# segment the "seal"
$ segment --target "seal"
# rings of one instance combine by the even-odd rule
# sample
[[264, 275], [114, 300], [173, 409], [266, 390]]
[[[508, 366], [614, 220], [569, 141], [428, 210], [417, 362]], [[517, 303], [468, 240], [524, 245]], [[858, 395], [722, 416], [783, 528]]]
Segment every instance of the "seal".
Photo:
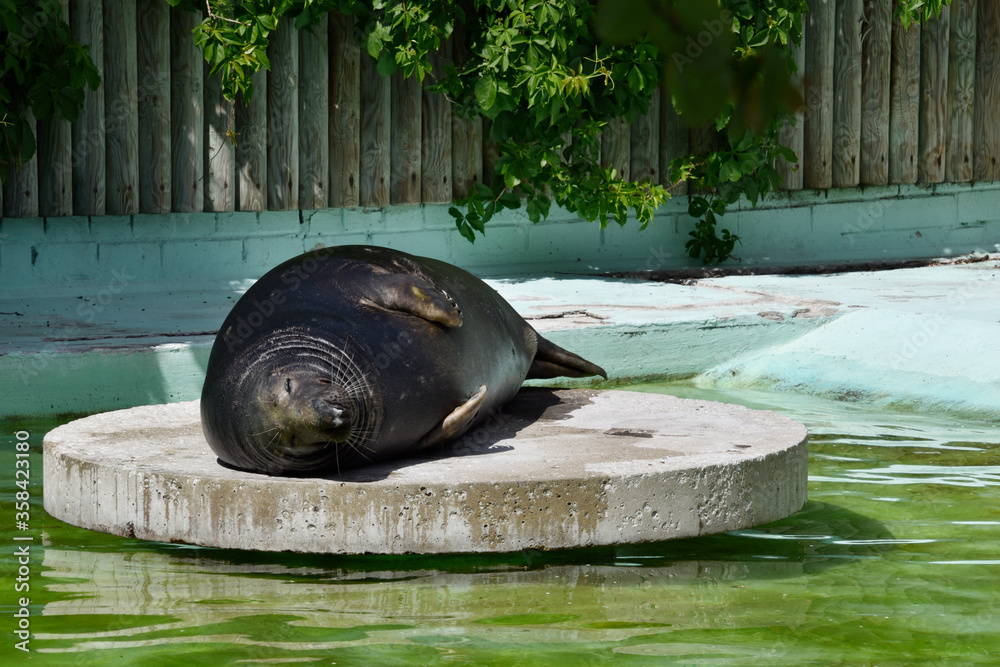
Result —
[[525, 378], [606, 376], [605, 370], [543, 338], [494, 290], [472, 274], [450, 264], [381, 247], [343, 246], [317, 249], [287, 261], [268, 272], [241, 297], [223, 323], [210, 354], [200, 406], [205, 438], [221, 462], [234, 468], [271, 475], [320, 476], [426, 449], [460, 435], [495, 412], [516, 394]]

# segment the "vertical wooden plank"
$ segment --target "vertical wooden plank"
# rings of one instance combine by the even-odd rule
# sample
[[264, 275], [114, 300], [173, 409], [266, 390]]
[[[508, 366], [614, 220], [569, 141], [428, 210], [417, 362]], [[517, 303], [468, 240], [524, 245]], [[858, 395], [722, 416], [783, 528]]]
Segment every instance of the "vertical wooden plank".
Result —
[[228, 135], [230, 130], [235, 131], [235, 116], [233, 103], [225, 99], [222, 89], [221, 72], [209, 77], [210, 63], [204, 62], [204, 104], [205, 112], [204, 135], [204, 170], [205, 174], [204, 197], [204, 210], [214, 212], [234, 211], [235, 207], [235, 148]]
[[[446, 203], [452, 200], [452, 124], [451, 104], [444, 95], [423, 90], [422, 95], [421, 174], [421, 201], [425, 203]], [[431, 54], [432, 74], [435, 79], [441, 76], [442, 67], [451, 59], [449, 42], [443, 53]]]
[[72, 215], [72, 152], [71, 143], [72, 131], [70, 122], [53, 116], [37, 123], [38, 188], [39, 214], [45, 217], [65, 216]]
[[675, 159], [689, 153], [689, 130], [681, 121], [673, 105], [671, 96], [666, 87], [661, 86], [660, 91], [659, 171], [661, 184], [668, 186], [671, 194], [677, 195], [687, 194], [687, 181], [682, 181], [673, 185], [670, 164]]
[[203, 56], [193, 42], [192, 30], [201, 20], [201, 15], [184, 11], [174, 7], [171, 11], [171, 87], [170, 91], [172, 140], [171, 144], [172, 178], [171, 190], [172, 210], [176, 212], [195, 212], [204, 210], [204, 160]]
[[[775, 161], [775, 169], [782, 178], [782, 190], [800, 190], [803, 186], [803, 173], [802, 168], [804, 133], [804, 111], [800, 109], [794, 112], [794, 124], [786, 121], [779, 131], [778, 139], [779, 143], [791, 149], [799, 159], [798, 163], [793, 164], [780, 157]], [[792, 79], [796, 86], [801, 86], [802, 78], [805, 66], [805, 30], [803, 30], [799, 44], [791, 46], [796, 68], [796, 72]]]
[[977, 49], [974, 116], [974, 139], [973, 178], [977, 181], [991, 181], [1000, 180], [1000, 3], [990, 0], [980, 0], [977, 15]]
[[453, 198], [457, 199], [468, 196], [473, 190], [476, 184], [484, 181], [483, 169], [484, 165], [483, 154], [483, 121], [482, 117], [468, 118], [462, 118], [455, 116], [452, 121], [453, 173]]
[[[361, 142], [361, 52], [354, 35], [355, 19], [335, 13], [330, 15], [329, 30], [331, 49], [329, 94], [330, 100], [329, 133], [329, 153], [330, 169], [328, 199], [328, 206], [352, 208], [359, 206], [362, 155]], [[381, 158], [388, 162], [388, 137], [374, 149], [385, 153]], [[387, 189], [388, 175], [387, 169], [383, 176]], [[384, 129], [388, 133], [388, 122]], [[384, 203], [389, 203], [386, 195]]]
[[238, 99], [235, 106], [236, 125], [238, 134], [235, 156], [236, 164], [236, 201], [239, 211], [261, 211], [266, 209], [267, 193], [267, 71], [262, 69], [251, 76], [253, 91], [250, 100]]
[[292, 20], [286, 16], [271, 35], [268, 54], [271, 66], [267, 84], [268, 100], [268, 152], [267, 156], [268, 210], [293, 210], [298, 208], [299, 155], [298, 134], [298, 40]]
[[483, 183], [491, 187], [496, 179], [497, 175], [496, 168], [496, 164], [499, 158], [499, 146], [492, 133], [492, 122], [484, 119], [483, 126]]
[[392, 75], [390, 157], [391, 162], [390, 199], [391, 204], [412, 204], [420, 202], [421, 188], [421, 86], [415, 77], [405, 78], [400, 70]]
[[911, 24], [909, 30], [904, 30], [899, 20], [894, 20], [892, 28], [892, 48], [890, 82], [889, 182], [894, 184], [915, 183], [918, 176], [917, 161], [920, 89], [920, 26], [916, 23]]
[[358, 180], [360, 204], [367, 207], [382, 207], [390, 204], [390, 154], [388, 148], [390, 144], [391, 104], [391, 79], [378, 74], [376, 61], [366, 54], [361, 57], [360, 69], [361, 87], [360, 112], [360, 168]]
[[605, 168], [611, 167], [615, 169], [619, 178], [629, 181], [631, 172], [630, 146], [631, 142], [629, 125], [624, 117], [616, 117], [609, 120], [602, 133], [601, 142], [601, 150], [600, 165]]
[[[10, 166], [4, 176], [3, 217], [35, 217], [39, 216], [38, 183], [38, 155], [37, 150], [33, 157], [17, 166]], [[33, 132], [36, 130], [36, 123], [30, 108], [26, 112], [26, 122]]]
[[299, 167], [299, 207], [306, 209], [321, 209], [327, 207], [330, 170], [329, 163], [330, 147], [329, 134], [330, 120], [328, 87], [329, 83], [329, 64], [328, 15], [324, 15], [316, 25], [299, 31], [299, 142], [300, 146]]
[[[72, 128], [68, 121], [53, 116], [37, 123], [36, 135], [38, 158], [38, 180], [39, 214], [43, 216], [65, 216], [72, 215]], [[62, 20], [69, 24], [69, 7], [68, 0], [59, 0]]]
[[806, 18], [805, 43], [805, 89], [806, 107], [804, 115], [803, 179], [804, 187], [821, 189], [831, 187], [832, 181], [833, 125], [833, 82], [835, 19], [835, 0], [809, 0]]
[[[453, 198], [458, 199], [468, 196], [473, 190], [476, 184], [483, 181], [483, 120], [480, 116], [470, 119], [454, 115], [452, 122], [452, 166]], [[457, 24], [453, 33], [453, 59], [461, 67], [470, 57], [467, 41], [467, 34], [463, 24]]]
[[837, 0], [834, 69], [833, 157], [831, 182], [833, 187], [852, 187], [858, 185], [860, 176], [861, 107], [862, 78], [861, 73], [861, 22], [863, 18], [863, 0]]
[[137, 87], [136, 3], [132, 0], [104, 0], [105, 90], [106, 132], [106, 213], [114, 215], [130, 215], [139, 212], [138, 112]]
[[862, 185], [884, 185], [888, 183], [889, 171], [888, 159], [889, 147], [890, 83], [892, 31], [892, 8], [890, 3], [883, 0], [864, 0], [864, 12], [866, 24], [862, 45], [861, 141], [860, 158], [860, 181]]
[[949, 182], [969, 182], [972, 177], [973, 155], [973, 116], [975, 93], [976, 37], [977, 0], [952, 0], [948, 63], [948, 98], [947, 103], [948, 123], [946, 141], [946, 159], [945, 180]]
[[[73, 207], [76, 215], [103, 215], [105, 211], [105, 145], [104, 84], [95, 91], [86, 88], [84, 103], [76, 121], [72, 124], [73, 164]], [[99, 0], [83, 0], [71, 3], [70, 10], [72, 37], [79, 43], [90, 46], [90, 55], [103, 80], [104, 70], [103, 2]]]
[[659, 183], [659, 166], [660, 96], [657, 90], [650, 101], [649, 109], [647, 113], [638, 117], [631, 127], [630, 146], [630, 172], [632, 180]]
[[[719, 150], [722, 145], [722, 139], [718, 130], [716, 130], [714, 123], [710, 123], [689, 128], [689, 135], [690, 149], [693, 154], [711, 153]], [[689, 183], [689, 191], [693, 193], [704, 194], [710, 192], [710, 189], [705, 187], [696, 187]]]
[[137, 89], [139, 184], [139, 211], [145, 213], [165, 213], [171, 210], [171, 162], [170, 51], [170, 7], [161, 0], [138, 0], [136, 12], [137, 48]]
[[947, 113], [949, 38], [950, 34], [949, 7], [945, 6], [939, 17], [930, 19], [922, 25], [921, 48], [921, 83], [920, 116], [918, 136], [918, 181], [925, 183], [936, 183], [944, 181], [948, 118]]

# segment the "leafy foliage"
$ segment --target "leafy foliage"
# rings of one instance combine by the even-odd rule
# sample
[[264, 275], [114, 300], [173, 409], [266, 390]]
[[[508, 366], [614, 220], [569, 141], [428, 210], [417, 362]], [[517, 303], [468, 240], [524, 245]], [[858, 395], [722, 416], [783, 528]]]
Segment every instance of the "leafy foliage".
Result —
[[[671, 180], [692, 182], [689, 212], [698, 220], [687, 246], [690, 255], [712, 263], [730, 257], [739, 237], [717, 226], [727, 207], [743, 197], [752, 204], [780, 184], [772, 163], [779, 156], [793, 163], [796, 157], [775, 139], [788, 109], [802, 104], [791, 78], [794, 66], [787, 46], [799, 42], [806, 0], [596, 0], [483, 0], [165, 0], [169, 3], [204, 15], [193, 35], [230, 99], [252, 96], [251, 74], [270, 66], [266, 52], [269, 37], [282, 20], [294, 20], [296, 28], [309, 28], [321, 15], [334, 10], [357, 16], [363, 46], [385, 76], [399, 70], [422, 81], [432, 74], [431, 57], [459, 27], [455, 59], [429, 87], [450, 97], [457, 114], [484, 116], [500, 151], [493, 184], [479, 184], [469, 196], [450, 209], [460, 233], [472, 242], [498, 211], [522, 207], [534, 223], [546, 217], [553, 202], [605, 227], [611, 218], [622, 225], [633, 215], [644, 228], [669, 195], [661, 183], [627, 181], [600, 163], [601, 130], [609, 120], [623, 115], [628, 121], [645, 112], [658, 85], [665, 85], [680, 116], [692, 125], [706, 124], [719, 133], [720, 147], [673, 161]], [[0, 96], [5, 108], [0, 123], [0, 162], [29, 158], [35, 152], [34, 137], [25, 119], [29, 107], [39, 120], [53, 115], [73, 121], [82, 105], [85, 86], [96, 89], [100, 79], [85, 47], [75, 43], [59, 12], [59, 0], [0, 0]], [[905, 24], [937, 15], [950, 0], [897, 0], [896, 15]]]
[[70, 121], [76, 120], [83, 105], [85, 88], [97, 89], [100, 84], [100, 76], [89, 55], [89, 46], [83, 46], [73, 40], [69, 26], [62, 18], [59, 0], [0, 0], [0, 102], [3, 110], [0, 114], [0, 167], [16, 166], [32, 157], [36, 149], [35, 137], [28, 119], [29, 110], [37, 121], [54, 116]]

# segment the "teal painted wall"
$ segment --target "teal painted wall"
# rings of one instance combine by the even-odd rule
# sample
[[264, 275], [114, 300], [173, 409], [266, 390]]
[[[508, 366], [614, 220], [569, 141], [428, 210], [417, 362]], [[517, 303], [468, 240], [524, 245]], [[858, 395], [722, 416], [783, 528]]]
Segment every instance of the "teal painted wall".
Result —
[[[509, 212], [489, 224], [487, 234], [471, 244], [458, 235], [445, 205], [400, 206], [374, 210], [209, 213], [0, 220], [0, 283], [6, 296], [69, 293], [83, 285], [106, 285], [123, 276], [132, 283], [201, 284], [255, 278], [279, 262], [320, 244], [329, 245], [363, 243], [387, 246], [452, 262], [485, 276], [556, 272], [585, 273], [666, 269], [699, 265], [687, 257], [684, 246], [694, 222], [686, 213], [686, 197], [670, 201], [644, 231], [633, 221], [621, 228], [613, 222], [603, 230], [564, 211], [555, 211], [549, 220], [533, 226], [521, 212]], [[958, 255], [975, 251], [996, 252], [1000, 243], [1000, 183], [977, 185], [899, 186], [779, 193], [754, 209], [746, 204], [728, 212], [719, 222], [743, 238], [727, 265], [748, 266], [859, 262]]]

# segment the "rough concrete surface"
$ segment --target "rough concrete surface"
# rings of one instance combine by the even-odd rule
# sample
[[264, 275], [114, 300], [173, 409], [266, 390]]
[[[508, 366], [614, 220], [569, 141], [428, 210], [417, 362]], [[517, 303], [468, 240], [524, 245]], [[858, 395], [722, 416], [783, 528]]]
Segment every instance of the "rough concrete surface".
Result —
[[44, 507], [52, 516], [77, 526], [144, 539], [244, 549], [322, 553], [441, 553], [549, 549], [662, 540], [722, 532], [769, 522], [794, 513], [806, 502], [807, 452], [805, 427], [784, 416], [739, 406], [620, 391], [524, 389], [499, 415], [433, 455], [389, 462], [326, 478], [280, 478], [235, 471], [219, 465], [201, 434], [197, 401], [133, 408], [84, 418], [55, 429], [44, 438]]

